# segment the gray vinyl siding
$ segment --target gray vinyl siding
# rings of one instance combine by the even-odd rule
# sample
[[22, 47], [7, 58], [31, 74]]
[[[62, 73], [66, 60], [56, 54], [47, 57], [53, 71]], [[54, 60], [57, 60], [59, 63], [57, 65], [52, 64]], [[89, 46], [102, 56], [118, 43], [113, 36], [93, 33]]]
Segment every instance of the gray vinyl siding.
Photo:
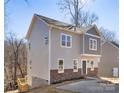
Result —
[[[100, 55], [101, 53], [101, 39], [100, 38], [92, 37], [94, 36], [84, 35], [84, 54], [91, 54]], [[97, 50], [89, 50], [89, 39], [91, 38], [98, 40], [97, 41]]]
[[83, 38], [84, 40], [83, 35], [84, 34], [80, 35], [80, 54], [83, 54], [84, 50], [83, 49], [84, 47]]
[[[58, 58], [63, 58], [64, 60], [64, 69], [72, 69], [73, 67], [73, 59], [79, 59], [79, 66], [81, 66], [80, 63], [80, 38], [79, 34], [75, 34], [73, 33], [60, 30], [56, 29], [52, 29], [51, 34], [51, 69], [58, 69], [58, 65], [57, 61], [58, 63]], [[60, 42], [60, 34], [62, 33], [67, 34], [72, 36], [72, 48], [67, 48], [61, 47]]]
[[93, 28], [88, 30], [87, 33], [98, 36], [100, 36], [97, 32], [94, 26]]
[[116, 47], [116, 46], [109, 44], [111, 43], [106, 42], [102, 45], [102, 49], [101, 56], [102, 54], [101, 59], [101, 60], [98, 65], [99, 65], [99, 75], [101, 76], [112, 77], [112, 69], [115, 67], [117, 67], [118, 69], [119, 65], [119, 58], [118, 60], [119, 54], [119, 48]]
[[32, 28], [31, 39], [30, 37], [31, 46], [31, 50], [29, 51], [30, 57], [29, 61], [31, 60], [32, 62], [31, 67], [32, 67], [30, 71], [29, 71], [31, 76], [34, 77], [42, 78], [43, 79], [48, 80], [49, 78], [48, 71], [49, 73], [49, 65], [48, 61], [49, 53], [48, 46], [50, 45], [46, 44], [48, 45], [45, 45], [44, 38], [44, 33], [50, 33], [47, 31], [49, 31], [47, 26], [48, 25], [44, 24], [45, 23], [41, 21], [36, 19], [34, 24]]

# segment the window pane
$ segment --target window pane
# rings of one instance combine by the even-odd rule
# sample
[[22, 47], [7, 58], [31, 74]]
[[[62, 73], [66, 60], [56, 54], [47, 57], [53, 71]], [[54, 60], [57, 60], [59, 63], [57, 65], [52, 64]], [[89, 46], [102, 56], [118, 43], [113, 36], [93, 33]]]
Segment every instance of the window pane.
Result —
[[62, 35], [62, 41], [65, 41], [66, 40], [66, 36], [64, 35]]
[[71, 41], [71, 37], [69, 36], [67, 36], [67, 42], [70, 42]]
[[74, 66], [74, 69], [77, 69], [77, 66]]
[[94, 49], [98, 48], [97, 47], [97, 42], [98, 41], [94, 40]]
[[90, 41], [90, 46], [91, 50], [93, 48], [93, 44], [91, 39]]
[[62, 35], [62, 41], [61, 42], [62, 46], [66, 46], [66, 36], [64, 35]]
[[73, 67], [74, 72], [78, 72], [78, 61], [77, 60], [73, 60], [74, 69]]
[[97, 48], [97, 40], [95, 39], [90, 39], [89, 44], [90, 49], [92, 50], [96, 50]]
[[59, 60], [59, 64], [58, 71], [63, 71], [64, 67], [63, 69], [63, 60]]
[[59, 60], [59, 65], [63, 65], [63, 60]]
[[66, 44], [66, 42], [64, 41], [62, 41], [62, 46], [65, 46]]
[[72, 45], [71, 44], [70, 42], [67, 42], [67, 45], [68, 47]]

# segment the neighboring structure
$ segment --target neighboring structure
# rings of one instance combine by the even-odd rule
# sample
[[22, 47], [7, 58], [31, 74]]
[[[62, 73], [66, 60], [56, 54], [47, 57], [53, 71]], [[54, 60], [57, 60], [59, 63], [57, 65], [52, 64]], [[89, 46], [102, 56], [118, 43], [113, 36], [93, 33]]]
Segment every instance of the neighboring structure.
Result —
[[31, 87], [36, 87], [43, 84], [49, 84], [71, 79], [78, 78], [88, 75], [89, 76], [97, 76], [98, 70], [98, 62], [100, 61], [101, 53], [101, 36], [95, 24], [86, 28], [75, 28], [77, 29], [75, 32], [73, 26], [53, 19], [45, 17], [40, 15], [34, 14], [32, 21], [26, 36], [27, 40], [28, 56], [28, 61], [27, 72], [28, 82]]
[[114, 77], [112, 76], [117, 77], [118, 77], [119, 73], [119, 45], [113, 42], [106, 41], [102, 44], [101, 59], [99, 65], [99, 76], [108, 77]]

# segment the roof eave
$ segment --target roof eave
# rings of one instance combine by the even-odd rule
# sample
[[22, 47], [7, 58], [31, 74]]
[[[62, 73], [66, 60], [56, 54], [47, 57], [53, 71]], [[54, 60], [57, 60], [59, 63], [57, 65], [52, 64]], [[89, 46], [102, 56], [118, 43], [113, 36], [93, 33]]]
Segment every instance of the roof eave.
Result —
[[62, 30], [73, 33], [78, 34], [83, 34], [83, 31], [77, 31], [65, 29], [51, 24], [48, 24], [50, 28], [55, 28], [61, 30]]
[[28, 31], [25, 38], [28, 40], [30, 37], [31, 31], [33, 30], [31, 30], [35, 20], [36, 20], [36, 18], [35, 13], [32, 18], [31, 23], [28, 29]]

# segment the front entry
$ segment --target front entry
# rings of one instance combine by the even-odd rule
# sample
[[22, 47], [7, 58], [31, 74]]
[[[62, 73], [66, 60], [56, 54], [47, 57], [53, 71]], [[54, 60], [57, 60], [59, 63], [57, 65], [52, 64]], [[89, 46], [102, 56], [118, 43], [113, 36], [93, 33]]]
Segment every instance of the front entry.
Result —
[[83, 59], [82, 64], [83, 75], [86, 75], [86, 60], [84, 60]]

